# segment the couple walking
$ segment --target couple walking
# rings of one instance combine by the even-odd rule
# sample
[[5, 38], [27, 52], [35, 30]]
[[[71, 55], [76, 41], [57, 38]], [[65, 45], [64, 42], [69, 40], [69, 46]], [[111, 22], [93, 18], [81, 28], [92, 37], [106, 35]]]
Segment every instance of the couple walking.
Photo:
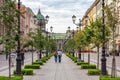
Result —
[[56, 63], [58, 61], [60, 63], [61, 63], [62, 51], [60, 50], [56, 50], [54, 53], [54, 58]]

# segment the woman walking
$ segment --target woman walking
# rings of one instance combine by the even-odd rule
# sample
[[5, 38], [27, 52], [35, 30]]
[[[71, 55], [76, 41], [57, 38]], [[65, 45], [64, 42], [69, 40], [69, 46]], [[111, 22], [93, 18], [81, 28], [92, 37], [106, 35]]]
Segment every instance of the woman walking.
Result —
[[57, 61], [57, 54], [58, 56], [57, 49], [54, 53], [54, 59], [56, 63]]
[[59, 63], [61, 63], [62, 51], [60, 50], [58, 50], [58, 59]]

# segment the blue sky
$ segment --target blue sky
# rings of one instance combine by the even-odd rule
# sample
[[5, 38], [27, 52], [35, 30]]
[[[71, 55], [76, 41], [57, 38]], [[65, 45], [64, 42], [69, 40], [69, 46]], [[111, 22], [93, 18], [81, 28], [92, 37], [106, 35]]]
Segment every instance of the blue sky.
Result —
[[49, 15], [50, 18], [48, 24], [47, 23], [46, 27], [48, 30], [49, 32], [50, 30], [50, 26], [53, 26], [53, 32], [64, 33], [65, 33], [68, 27], [68, 26], [72, 27], [70, 28], [75, 30], [77, 26], [73, 24], [72, 19], [72, 15], [76, 15], [77, 18], [76, 23], [80, 20], [78, 19], [81, 19], [86, 11], [92, 4], [95, 0], [21, 0], [22, 4], [26, 5], [26, 6], [31, 8], [35, 14], [37, 14], [39, 7], [41, 10], [41, 12], [44, 16]]

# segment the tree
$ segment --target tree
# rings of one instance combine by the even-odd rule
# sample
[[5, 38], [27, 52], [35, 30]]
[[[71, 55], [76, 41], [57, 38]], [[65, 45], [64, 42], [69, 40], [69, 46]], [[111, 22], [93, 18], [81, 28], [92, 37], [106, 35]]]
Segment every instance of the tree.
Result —
[[[91, 38], [91, 43], [93, 44], [93, 48], [96, 47], [97, 47], [97, 69], [99, 69], [99, 49], [101, 46], [102, 40], [103, 42], [102, 35], [102, 23], [100, 19], [99, 18], [95, 20], [97, 21], [92, 21], [90, 24], [92, 31], [93, 34]], [[109, 27], [106, 26], [105, 29], [105, 42], [106, 44], [108, 40], [109, 41], [110, 32]]]
[[[17, 29], [16, 18], [19, 13], [19, 12], [16, 8], [16, 6], [14, 2], [10, 0], [5, 0], [5, 2], [0, 8], [0, 19], [4, 26], [3, 31], [4, 31], [4, 35], [2, 36], [1, 41], [2, 43], [0, 44], [5, 44], [5, 49], [6, 51], [4, 52], [8, 52], [9, 56], [10, 56], [11, 50], [14, 49], [15, 49], [16, 43], [15, 45], [16, 41], [17, 39], [18, 41], [18, 37], [16, 36], [17, 34]], [[11, 77], [11, 71], [10, 67], [11, 63], [10, 62], [10, 58], [9, 59], [9, 77]]]
[[115, 59], [116, 47], [116, 40], [115, 39], [117, 36], [116, 32], [115, 34], [116, 29], [116, 25], [118, 22], [118, 16], [119, 18], [118, 14], [117, 5], [116, 6], [117, 0], [113, 0], [113, 3], [112, 1], [111, 5], [112, 6], [108, 5], [105, 6], [106, 18], [107, 19], [106, 24], [110, 29], [112, 33], [111, 35], [112, 37], [112, 42], [113, 50], [114, 54], [113, 52], [112, 66], [111, 76], [114, 77], [116, 76], [116, 63]]
[[64, 49], [65, 47], [67, 51], [72, 52], [73, 52], [75, 47], [75, 43], [74, 39], [68, 39], [68, 40], [64, 46]]

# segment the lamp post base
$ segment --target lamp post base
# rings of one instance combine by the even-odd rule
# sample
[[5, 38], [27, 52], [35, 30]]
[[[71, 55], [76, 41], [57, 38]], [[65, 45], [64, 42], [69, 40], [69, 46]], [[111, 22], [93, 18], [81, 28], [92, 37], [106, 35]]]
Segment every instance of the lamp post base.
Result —
[[78, 56], [78, 62], [81, 62], [81, 53], [79, 53]]
[[104, 56], [101, 60], [101, 75], [106, 75], [107, 74], [106, 69], [106, 58]]
[[19, 58], [16, 59], [17, 62], [16, 65], [17, 63], [16, 68], [16, 74], [14, 75], [21, 76], [22, 76], [21, 65], [21, 59]]

